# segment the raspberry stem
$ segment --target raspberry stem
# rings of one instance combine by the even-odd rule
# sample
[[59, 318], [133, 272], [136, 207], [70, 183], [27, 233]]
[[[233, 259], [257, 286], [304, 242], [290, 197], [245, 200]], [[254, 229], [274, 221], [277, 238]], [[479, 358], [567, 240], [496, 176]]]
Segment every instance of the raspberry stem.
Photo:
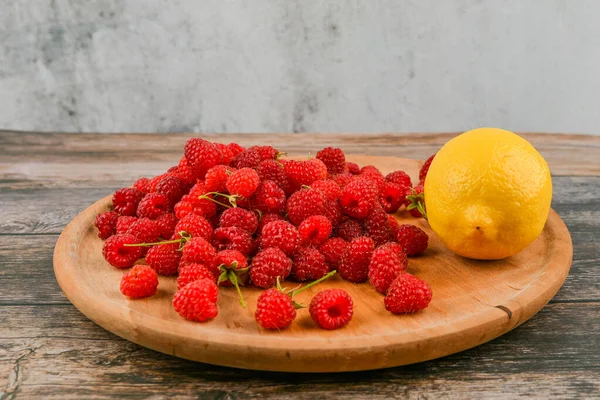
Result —
[[311, 282], [304, 286], [298, 289], [294, 290], [291, 294], [291, 296], [293, 296], [305, 290], [322, 282], [327, 279], [336, 274], [337, 271], [334, 270], [320, 278], [312, 282]]
[[[205, 194], [200, 196], [199, 195], [199, 199], [206, 199], [218, 204], [227, 208], [235, 208], [237, 207], [236, 200], [240, 196], [233, 195], [229, 195], [218, 192], [209, 192]], [[229, 201], [230, 205], [228, 205], [218, 201], [211, 197], [208, 196], [210, 195], [221, 196], [227, 198]]]
[[182, 238], [158, 242], [148, 243], [127, 243], [122, 245], [125, 247], [147, 247], [159, 245], [170, 244], [174, 244], [176, 243], [183, 244], [189, 241], [192, 237], [187, 232], [183, 231], [179, 232], [178, 232], [181, 237]]
[[409, 211], [415, 209], [416, 209], [422, 214], [423, 218], [428, 219], [427, 214], [425, 208], [424, 194], [422, 193], [417, 193], [413, 188], [413, 194], [406, 197], [406, 198], [412, 203], [408, 205], [407, 210]]

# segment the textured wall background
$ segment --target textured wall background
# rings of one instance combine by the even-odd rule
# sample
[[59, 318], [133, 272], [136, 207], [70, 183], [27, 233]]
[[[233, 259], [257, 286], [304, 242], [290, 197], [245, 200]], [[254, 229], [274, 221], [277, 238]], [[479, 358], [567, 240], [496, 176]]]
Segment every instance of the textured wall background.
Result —
[[600, 89], [600, 1], [596, 0], [411, 0], [326, 0], [232, 0], [103, 0], [85, 3], [69, 0], [0, 0], [0, 127], [8, 129], [117, 132], [122, 131], [271, 132], [280, 131], [365, 132], [456, 131], [488, 124], [518, 131], [535, 131], [600, 133], [598, 106]]

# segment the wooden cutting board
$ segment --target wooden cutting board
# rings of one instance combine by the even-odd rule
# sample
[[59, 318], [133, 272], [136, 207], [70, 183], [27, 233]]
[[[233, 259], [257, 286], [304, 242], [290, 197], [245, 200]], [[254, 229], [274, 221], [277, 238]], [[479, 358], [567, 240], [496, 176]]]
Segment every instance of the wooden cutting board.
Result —
[[[433, 298], [428, 309], [413, 315], [392, 315], [383, 307], [383, 296], [367, 283], [355, 285], [336, 277], [298, 295], [297, 300], [307, 305], [315, 293], [329, 287], [345, 288], [351, 295], [355, 304], [354, 318], [346, 327], [335, 331], [325, 331], [315, 326], [306, 309], [299, 310], [297, 319], [289, 329], [277, 332], [262, 330], [254, 321], [256, 299], [260, 293], [258, 289], [244, 288], [243, 292], [249, 305], [247, 309], [240, 308], [234, 288], [222, 288], [218, 302], [219, 316], [209, 323], [195, 323], [184, 320], [172, 309], [171, 302], [176, 286], [174, 277], [161, 277], [157, 295], [147, 299], [129, 300], [119, 292], [119, 282], [124, 271], [111, 267], [101, 256], [102, 241], [96, 236], [94, 217], [109, 208], [110, 196], [97, 202], [82, 212], [65, 228], [56, 245], [54, 256], [54, 269], [59, 284], [70, 301], [89, 318], [113, 333], [146, 347], [175, 356], [218, 365], [260, 370], [306, 372], [330, 372], [364, 370], [404, 365], [444, 356], [476, 346], [502, 335], [529, 319], [553, 297], [566, 279], [572, 260], [572, 243], [567, 227], [552, 209], [542, 235], [523, 252], [507, 259], [496, 261], [475, 261], [456, 256], [447, 250], [432, 232], [424, 219], [417, 219], [402, 211], [395, 215], [400, 222], [418, 225], [430, 235], [429, 248], [423, 256], [410, 258], [408, 271], [426, 280], [432, 286]], [[349, 156], [350, 160], [363, 165], [376, 165], [385, 173], [399, 169], [407, 171], [415, 182], [421, 162], [407, 159], [369, 156]], [[292, 281], [286, 286], [297, 286]]]

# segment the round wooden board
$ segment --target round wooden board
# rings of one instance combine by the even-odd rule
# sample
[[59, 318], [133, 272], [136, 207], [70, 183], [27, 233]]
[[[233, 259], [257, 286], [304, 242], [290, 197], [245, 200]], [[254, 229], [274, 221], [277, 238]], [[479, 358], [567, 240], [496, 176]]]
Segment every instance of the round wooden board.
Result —
[[[433, 298], [428, 309], [413, 315], [392, 315], [383, 307], [383, 297], [368, 283], [354, 285], [336, 277], [298, 295], [297, 300], [307, 305], [315, 292], [330, 287], [345, 288], [355, 301], [354, 319], [345, 327], [336, 331], [325, 331], [315, 326], [306, 310], [299, 310], [297, 319], [289, 329], [277, 332], [262, 330], [254, 321], [255, 303], [260, 290], [245, 287], [243, 291], [249, 305], [247, 309], [240, 308], [234, 288], [224, 288], [219, 292], [219, 316], [209, 323], [195, 323], [184, 320], [172, 309], [171, 300], [176, 288], [174, 277], [160, 277], [158, 294], [148, 299], [128, 300], [119, 292], [119, 282], [124, 271], [111, 267], [101, 256], [102, 241], [96, 236], [94, 221], [96, 214], [107, 209], [111, 198], [106, 197], [83, 211], [66, 228], [58, 240], [54, 255], [54, 269], [59, 284], [71, 302], [90, 319], [111, 332], [146, 347], [175, 356], [218, 365], [260, 370], [306, 372], [330, 372], [364, 370], [404, 365], [444, 356], [476, 346], [504, 334], [530, 318], [554, 296], [566, 278], [572, 261], [572, 243], [567, 228], [555, 212], [551, 211], [543, 233], [534, 243], [518, 255], [499, 261], [475, 261], [456, 256], [447, 250], [431, 231], [425, 220], [413, 218], [404, 212], [397, 213], [398, 220], [420, 226], [430, 235], [429, 248], [423, 256], [410, 258], [408, 271], [426, 280], [432, 286]], [[415, 181], [421, 161], [388, 157], [350, 156], [351, 160], [363, 165], [374, 164], [386, 173], [399, 169], [407, 171]]]

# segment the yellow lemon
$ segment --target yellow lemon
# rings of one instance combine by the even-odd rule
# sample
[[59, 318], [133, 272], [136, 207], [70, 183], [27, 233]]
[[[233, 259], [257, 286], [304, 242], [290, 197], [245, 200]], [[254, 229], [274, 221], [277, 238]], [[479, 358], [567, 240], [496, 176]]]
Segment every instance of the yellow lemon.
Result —
[[445, 245], [456, 254], [470, 258], [487, 260], [504, 258], [522, 251], [540, 235], [547, 219], [552, 197], [552, 185], [550, 171], [544, 159], [528, 141], [509, 131], [492, 128], [481, 128], [466, 132], [447, 142], [436, 155], [430, 167], [424, 185], [424, 194], [427, 216], [431, 227]]

